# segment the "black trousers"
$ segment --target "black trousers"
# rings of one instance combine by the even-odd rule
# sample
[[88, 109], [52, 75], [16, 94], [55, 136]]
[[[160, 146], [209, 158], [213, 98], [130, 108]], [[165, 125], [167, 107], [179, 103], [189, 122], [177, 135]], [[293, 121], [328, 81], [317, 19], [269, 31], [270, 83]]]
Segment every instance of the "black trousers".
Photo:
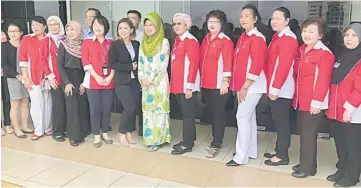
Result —
[[211, 147], [218, 148], [220, 148], [223, 141], [224, 134], [225, 130], [226, 118], [226, 105], [228, 100], [228, 96], [227, 94], [223, 95], [220, 95], [220, 90], [218, 89], [203, 89], [202, 87], [202, 94], [204, 98], [204, 102], [206, 103], [207, 107], [211, 109], [212, 113], [211, 112], [213, 120], [211, 121], [212, 125], [212, 130], [213, 140], [211, 144]]
[[6, 78], [2, 76], [1, 79], [1, 92], [3, 108], [3, 112], [4, 120], [3, 118], [2, 122], [4, 126], [9, 126], [11, 125], [10, 112], [11, 104], [10, 100], [10, 96], [8, 87], [7, 80]]
[[[143, 117], [141, 97], [142, 97], [141, 87], [139, 81], [136, 79], [132, 79], [131, 83], [132, 85], [131, 89], [134, 96], [135, 102], [135, 113], [138, 114], [138, 122], [139, 130], [143, 131], [142, 130], [143, 126]], [[132, 130], [135, 130], [136, 116], [134, 116], [134, 124]]]
[[300, 171], [309, 175], [315, 174], [317, 171], [317, 141], [319, 129], [322, 124], [322, 121], [326, 113], [323, 111], [316, 115], [310, 115], [310, 112], [298, 111], [297, 118], [299, 126], [300, 132], [300, 141], [301, 145], [300, 150]]
[[133, 88], [139, 88], [137, 85], [138, 80], [132, 79], [130, 83], [128, 84], [124, 84], [115, 86], [115, 92], [118, 99], [123, 107], [123, 111], [121, 114], [121, 116], [119, 128], [118, 132], [124, 134], [128, 132], [132, 132], [135, 124], [136, 110], [136, 102], [137, 96], [140, 92], [136, 93], [135, 92], [136, 89]]
[[356, 183], [359, 181], [361, 169], [361, 124], [344, 123], [337, 121], [333, 121], [331, 126], [331, 130], [333, 134], [337, 153], [339, 159], [336, 165], [337, 169], [344, 173], [344, 177], [353, 182]]
[[192, 97], [188, 99], [185, 98], [185, 94], [176, 94], [176, 96], [179, 106], [180, 106], [183, 118], [183, 125], [182, 138], [183, 146], [188, 148], [192, 148], [195, 140], [196, 134], [195, 117], [196, 119], [196, 109], [197, 101], [196, 92], [193, 92]]
[[53, 137], [59, 136], [64, 134], [66, 131], [66, 119], [67, 121], [66, 115], [65, 100], [64, 95], [64, 91], [63, 87], [59, 87], [56, 89], [51, 89], [52, 105], [52, 117], [53, 133]]
[[276, 127], [277, 137], [276, 146], [275, 153], [276, 151], [276, 156], [280, 159], [289, 160], [288, 150], [290, 146], [291, 131], [290, 130], [290, 108], [292, 103], [292, 99], [278, 98], [277, 100], [273, 101], [269, 99], [269, 106], [272, 114], [272, 118], [274, 123]]
[[100, 133], [100, 129], [101, 129], [103, 134], [109, 132], [111, 114], [111, 110], [113, 98], [113, 89], [88, 89], [87, 91], [87, 95], [88, 99], [90, 112], [91, 130], [92, 134], [97, 135], [101, 134]]

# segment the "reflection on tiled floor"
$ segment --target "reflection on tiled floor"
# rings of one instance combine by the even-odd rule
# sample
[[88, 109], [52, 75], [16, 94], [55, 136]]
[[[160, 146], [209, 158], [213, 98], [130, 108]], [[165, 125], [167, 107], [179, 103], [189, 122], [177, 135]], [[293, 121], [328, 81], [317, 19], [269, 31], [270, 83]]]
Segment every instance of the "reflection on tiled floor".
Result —
[[[197, 124], [197, 138], [193, 152], [184, 154], [183, 156], [191, 157], [222, 162], [226, 163], [231, 160], [235, 151], [235, 144], [237, 129], [230, 127], [226, 128], [224, 139], [221, 150], [217, 157], [213, 159], [208, 159], [205, 157], [207, 153], [205, 149], [210, 143], [212, 141], [211, 128], [210, 126]], [[289, 152], [290, 159], [290, 163], [288, 166], [272, 167], [265, 165], [263, 155], [266, 152], [271, 152], [275, 149], [276, 134], [272, 132], [268, 132], [258, 131], [258, 158], [254, 160], [250, 160], [247, 166], [280, 172], [292, 173], [291, 166], [298, 164], [299, 156], [299, 136], [292, 136], [291, 145]], [[324, 179], [329, 175], [336, 170], [335, 166], [337, 157], [333, 140], [318, 139], [318, 172], [316, 176], [318, 178]], [[160, 152], [170, 153], [172, 149], [172, 145], [179, 142], [181, 139], [182, 120], [172, 120], [171, 125], [172, 143], [160, 149]], [[119, 145], [119, 140], [117, 137], [118, 124], [120, 120], [120, 116], [117, 114], [113, 114], [112, 119], [112, 124], [113, 130], [110, 134], [114, 141], [114, 144]], [[142, 144], [142, 138], [137, 135], [137, 130], [133, 134], [134, 140], [137, 144], [131, 147], [146, 149], [148, 148]], [[90, 143], [94, 137], [90, 136], [87, 139]]]
[[[6, 148], [2, 148], [1, 152], [4, 159], [2, 161], [3, 164], [8, 162], [13, 161], [13, 165], [3, 169], [1, 175], [2, 181], [26, 187], [176, 187], [192, 187], [187, 185], [169, 181], [147, 177], [110, 169], [84, 164], [77, 162], [68, 161], [52, 157], [14, 150]], [[24, 160], [12, 160], [15, 156]]]
[[19, 139], [12, 135], [7, 135], [2, 138], [2, 180], [27, 187], [40, 187], [49, 186], [58, 187], [62, 186], [69, 187], [130, 187], [182, 187], [188, 185], [200, 187], [214, 187], [247, 186], [290, 187], [294, 186], [303, 187], [324, 187], [333, 185], [324, 178], [335, 171], [336, 155], [333, 141], [320, 139], [318, 143], [318, 172], [315, 178], [297, 179], [291, 177], [291, 166], [297, 164], [299, 149], [299, 136], [293, 136], [290, 151], [290, 165], [279, 167], [271, 167], [264, 165], [263, 153], [273, 151], [276, 137], [274, 133], [264, 132], [258, 132], [258, 159], [250, 160], [248, 165], [232, 168], [226, 167], [225, 163], [232, 159], [232, 155], [235, 150], [235, 140], [237, 129], [233, 128], [226, 128], [224, 140], [220, 154], [214, 159], [205, 159], [205, 148], [212, 140], [210, 126], [197, 125], [197, 139], [193, 152], [180, 156], [174, 156], [170, 154], [172, 144], [180, 142], [181, 136], [182, 121], [173, 120], [171, 125], [172, 143], [162, 148], [157, 152], [148, 152], [141, 139], [134, 131], [133, 139], [138, 143], [130, 148], [121, 147], [117, 138], [117, 129], [120, 116], [113, 113], [112, 120], [113, 130], [110, 134], [114, 141], [114, 145], [104, 145], [97, 149], [92, 146], [92, 136], [87, 137], [87, 142], [76, 148], [70, 146], [68, 142], [60, 143], [53, 140], [48, 136], [34, 142], [29, 139]]

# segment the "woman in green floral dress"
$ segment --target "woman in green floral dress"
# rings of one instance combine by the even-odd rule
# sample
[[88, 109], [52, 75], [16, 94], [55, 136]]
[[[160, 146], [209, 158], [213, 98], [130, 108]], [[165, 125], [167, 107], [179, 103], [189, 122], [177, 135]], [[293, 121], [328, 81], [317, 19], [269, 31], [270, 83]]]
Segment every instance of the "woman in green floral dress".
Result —
[[142, 99], [143, 121], [143, 140], [144, 144], [150, 147], [150, 151], [157, 151], [164, 143], [170, 143], [171, 138], [169, 126], [170, 124], [170, 118], [169, 114], [170, 110], [169, 97], [169, 80], [167, 70], [170, 49], [169, 42], [165, 37], [162, 22], [160, 17], [157, 13], [153, 12], [147, 15], [144, 20], [144, 36], [141, 45], [139, 54], [138, 77], [142, 87]]

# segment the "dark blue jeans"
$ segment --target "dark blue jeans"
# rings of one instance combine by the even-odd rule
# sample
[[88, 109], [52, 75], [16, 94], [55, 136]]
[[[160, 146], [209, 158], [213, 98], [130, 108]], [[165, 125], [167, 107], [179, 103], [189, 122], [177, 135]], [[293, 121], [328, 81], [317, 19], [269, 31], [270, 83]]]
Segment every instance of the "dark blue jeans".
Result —
[[106, 133], [110, 130], [109, 127], [110, 125], [111, 111], [113, 99], [113, 89], [95, 90], [97, 89], [88, 89], [87, 91], [87, 95], [89, 103], [90, 114], [91, 126], [91, 130], [92, 134], [97, 135], [101, 134], [100, 133], [100, 129], [102, 129], [102, 133]]

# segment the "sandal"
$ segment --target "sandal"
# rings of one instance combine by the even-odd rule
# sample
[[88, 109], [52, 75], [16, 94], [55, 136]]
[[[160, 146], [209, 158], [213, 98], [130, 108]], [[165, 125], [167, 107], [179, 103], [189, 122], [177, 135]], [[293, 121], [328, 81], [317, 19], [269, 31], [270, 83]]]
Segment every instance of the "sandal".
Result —
[[206, 158], [215, 158], [218, 154], [220, 152], [220, 148], [210, 148], [209, 152], [208, 150], [208, 155], [206, 155]]
[[31, 140], [34, 141], [38, 140], [44, 135], [39, 136], [34, 134], [31, 136]]
[[51, 131], [50, 129], [49, 131], [45, 132], [46, 137], [47, 136], [51, 136], [53, 133], [52, 129]]
[[163, 147], [160, 145], [156, 145], [154, 146], [150, 146], [148, 150], [151, 152], [155, 152], [161, 148]]

